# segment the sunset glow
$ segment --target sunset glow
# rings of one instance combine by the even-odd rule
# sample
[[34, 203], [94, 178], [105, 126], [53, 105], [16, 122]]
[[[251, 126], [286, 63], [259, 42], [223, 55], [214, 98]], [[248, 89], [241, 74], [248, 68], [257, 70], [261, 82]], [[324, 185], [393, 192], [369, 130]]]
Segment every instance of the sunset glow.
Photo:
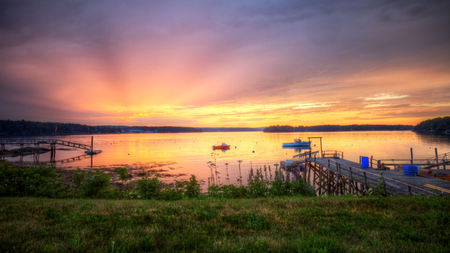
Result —
[[386, 3], [358, 1], [257, 1], [23, 1], [1, 2], [0, 10], [0, 119], [70, 122], [98, 125], [160, 125], [214, 127], [261, 127], [271, 125], [368, 124], [416, 124], [424, 119], [447, 115], [450, 110], [450, 19], [448, 2], [395, 1]]

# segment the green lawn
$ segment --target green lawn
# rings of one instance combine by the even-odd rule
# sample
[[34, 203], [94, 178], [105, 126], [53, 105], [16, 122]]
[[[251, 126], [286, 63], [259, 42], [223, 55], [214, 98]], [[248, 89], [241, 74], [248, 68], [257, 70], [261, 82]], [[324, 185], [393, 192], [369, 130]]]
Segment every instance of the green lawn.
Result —
[[173, 251], [222, 252], [340, 252], [344, 251], [367, 252], [449, 252], [449, 227], [450, 199], [446, 197], [398, 197], [394, 198], [372, 197], [286, 197], [280, 198], [246, 199], [202, 199], [171, 201], [133, 200], [64, 199], [28, 198], [0, 198], [0, 252], [21, 252], [25, 251], [46, 252], [122, 252], [155, 251], [169, 252]]

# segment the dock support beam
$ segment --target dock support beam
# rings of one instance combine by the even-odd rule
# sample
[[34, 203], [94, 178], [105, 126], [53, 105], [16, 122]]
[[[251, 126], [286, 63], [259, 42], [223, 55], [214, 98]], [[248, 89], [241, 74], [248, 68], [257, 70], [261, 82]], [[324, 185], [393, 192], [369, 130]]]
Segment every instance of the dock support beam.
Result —
[[438, 154], [437, 147], [435, 147], [435, 156], [437, 168], [439, 171], [439, 163]]
[[56, 156], [56, 142], [55, 144], [54, 142], [50, 144], [50, 163], [54, 163], [56, 159], [55, 160]]

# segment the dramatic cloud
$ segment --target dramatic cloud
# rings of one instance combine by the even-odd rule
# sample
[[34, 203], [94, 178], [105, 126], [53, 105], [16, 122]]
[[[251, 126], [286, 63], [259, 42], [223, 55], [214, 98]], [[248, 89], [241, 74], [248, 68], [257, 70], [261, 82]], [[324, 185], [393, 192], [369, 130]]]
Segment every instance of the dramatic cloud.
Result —
[[0, 118], [63, 121], [97, 124], [179, 125], [194, 126], [261, 126], [275, 124], [381, 123], [394, 124], [413, 124], [425, 118], [449, 114], [450, 92], [450, 3], [446, 1], [279, 1], [141, 1], [94, 1], [18, 0], [0, 1]]

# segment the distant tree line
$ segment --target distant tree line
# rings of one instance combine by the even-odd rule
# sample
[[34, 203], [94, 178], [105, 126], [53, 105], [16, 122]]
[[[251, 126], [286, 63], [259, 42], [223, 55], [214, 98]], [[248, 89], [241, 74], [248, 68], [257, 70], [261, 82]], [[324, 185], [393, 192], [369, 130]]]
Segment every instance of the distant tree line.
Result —
[[378, 131], [407, 130], [411, 130], [415, 127], [408, 125], [329, 125], [307, 126], [291, 126], [285, 125], [281, 126], [277, 125], [275, 126], [271, 126], [264, 128], [263, 132], [322, 132], [345, 131]]
[[204, 128], [186, 127], [164, 126], [92, 126], [79, 124], [47, 122], [39, 122], [20, 120], [22, 121], [0, 120], [0, 136], [7, 137], [34, 136], [74, 135], [81, 134], [104, 134], [127, 133], [179, 133], [202, 132], [225, 132], [248, 131], [262, 131], [262, 128]]
[[191, 132], [202, 132], [202, 129], [189, 127], [175, 127], [171, 126], [151, 127], [139, 126], [135, 127], [129, 126], [93, 126], [78, 124], [64, 123], [42, 122], [24, 121], [0, 120], [0, 136], [7, 136], [11, 137], [16, 136], [42, 136], [65, 135], [88, 134], [100, 134], [123, 133], [168, 133]]
[[447, 117], [440, 117], [424, 121], [415, 126], [414, 131], [421, 133], [436, 134], [445, 134], [450, 135], [450, 116], [445, 116]]

